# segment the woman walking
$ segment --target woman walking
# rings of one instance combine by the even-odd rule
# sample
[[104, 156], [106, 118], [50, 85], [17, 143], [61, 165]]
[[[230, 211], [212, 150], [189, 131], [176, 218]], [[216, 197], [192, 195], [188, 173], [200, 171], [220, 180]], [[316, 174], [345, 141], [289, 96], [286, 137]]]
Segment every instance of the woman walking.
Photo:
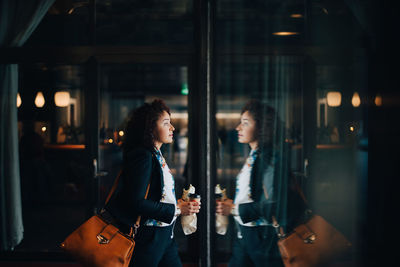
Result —
[[[234, 215], [237, 231], [237, 237], [234, 242], [231, 259], [228, 267], [262, 266], [271, 267], [283, 266], [277, 244], [277, 235], [272, 223], [272, 215], [276, 218], [283, 227], [293, 222], [293, 218], [297, 217], [304, 209], [301, 199], [295, 194], [287, 194], [288, 190], [287, 168], [282, 152], [283, 142], [278, 133], [279, 123], [274, 109], [256, 100], [247, 103], [242, 110], [240, 124], [236, 127], [239, 143], [248, 144], [251, 150], [244, 165], [236, 178], [236, 188], [234, 200], [228, 199], [224, 201], [217, 201], [216, 212], [225, 216]], [[299, 204], [295, 207], [290, 206], [294, 199]], [[292, 208], [295, 212], [288, 212]]]
[[[173, 232], [176, 219], [179, 215], [191, 215], [199, 212], [200, 203], [177, 200], [175, 194], [175, 186], [174, 179], [160, 149], [163, 144], [172, 143], [174, 128], [171, 123], [170, 110], [162, 100], [155, 100], [151, 103], [146, 103], [134, 111], [128, 122], [126, 132], [126, 138], [123, 144], [123, 165], [121, 177], [116, 191], [104, 209], [111, 214], [126, 231], [135, 224], [137, 218], [141, 215], [141, 224], [135, 237], [136, 243], [130, 266], [144, 266], [148, 267], [165, 266], [182, 266], [175, 241]], [[146, 189], [150, 183], [148, 195], [145, 200]]]

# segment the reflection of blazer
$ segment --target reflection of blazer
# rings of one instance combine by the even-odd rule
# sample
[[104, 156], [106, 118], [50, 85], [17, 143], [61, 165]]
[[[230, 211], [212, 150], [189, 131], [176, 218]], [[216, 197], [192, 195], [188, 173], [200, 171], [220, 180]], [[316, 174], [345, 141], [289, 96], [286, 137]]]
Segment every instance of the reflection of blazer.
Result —
[[[259, 152], [253, 166], [250, 179], [251, 198], [255, 201], [250, 203], [239, 204], [239, 214], [243, 222], [245, 223], [262, 218], [266, 219], [268, 222], [272, 222], [272, 216], [276, 216], [280, 224], [284, 226], [295, 224], [305, 210], [305, 204], [296, 190], [294, 190], [289, 170], [289, 162], [286, 160], [287, 150], [285, 150], [280, 158], [273, 159], [264, 152]], [[267, 175], [269, 166], [270, 167], [272, 163], [274, 167], [274, 171], [273, 175]]]
[[[155, 155], [155, 152], [143, 147], [138, 147], [124, 154], [124, 158], [121, 177], [117, 188], [114, 194], [105, 208], [109, 212], [114, 216], [116, 220], [126, 225], [133, 226], [138, 216], [141, 215], [141, 223], [143, 223], [148, 219], [153, 219], [167, 223], [171, 223], [175, 213], [175, 205], [167, 203], [160, 202], [162, 195], [162, 190], [164, 186], [161, 167]], [[147, 199], [144, 199], [148, 183], [151, 182]]]

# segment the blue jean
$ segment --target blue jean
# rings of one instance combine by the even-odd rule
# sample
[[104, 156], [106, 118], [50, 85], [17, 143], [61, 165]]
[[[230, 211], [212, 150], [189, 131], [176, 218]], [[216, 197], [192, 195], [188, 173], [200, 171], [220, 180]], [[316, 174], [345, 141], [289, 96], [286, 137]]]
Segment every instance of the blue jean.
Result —
[[135, 247], [129, 267], [181, 267], [182, 265], [180, 258], [179, 258], [177, 246], [175, 240], [172, 238], [173, 226], [163, 227], [141, 226], [135, 238]]
[[254, 227], [238, 226], [241, 234], [242, 238], [236, 238], [233, 245], [232, 256], [229, 263], [229, 267], [246, 267], [250, 266], [261, 267], [282, 267], [283, 265], [277, 244], [277, 236], [274, 228], [270, 226], [258, 226]]

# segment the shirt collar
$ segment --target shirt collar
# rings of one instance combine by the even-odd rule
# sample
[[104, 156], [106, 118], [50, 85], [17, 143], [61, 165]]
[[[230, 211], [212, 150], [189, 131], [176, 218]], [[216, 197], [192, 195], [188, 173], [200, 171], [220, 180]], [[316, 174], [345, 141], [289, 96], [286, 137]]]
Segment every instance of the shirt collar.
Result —
[[157, 159], [159, 162], [161, 167], [164, 168], [164, 167], [166, 163], [164, 157], [162, 155], [161, 151], [155, 147], [154, 148], [155, 154]]
[[246, 161], [247, 165], [250, 167], [252, 167], [254, 163], [255, 159], [256, 160], [258, 153], [257, 154], [258, 150], [259, 149], [252, 149], [250, 152], [250, 153]]
[[254, 149], [251, 149], [250, 154], [249, 152], [249, 156], [254, 157], [256, 157], [258, 152], [258, 148]]
[[156, 154], [157, 155], [162, 156], [161, 150], [155, 147], [154, 146], [154, 150]]

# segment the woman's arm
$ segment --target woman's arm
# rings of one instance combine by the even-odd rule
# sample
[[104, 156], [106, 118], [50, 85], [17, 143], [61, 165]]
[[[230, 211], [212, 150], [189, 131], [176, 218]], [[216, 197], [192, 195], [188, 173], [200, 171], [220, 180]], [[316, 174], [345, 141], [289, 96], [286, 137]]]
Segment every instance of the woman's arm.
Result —
[[150, 182], [150, 178], [153, 170], [152, 165], [152, 153], [145, 149], [138, 149], [127, 154], [124, 180], [124, 188], [122, 189], [127, 197], [129, 202], [132, 203], [133, 212], [144, 217], [150, 218], [167, 223], [172, 221], [175, 214], [175, 204], [164, 203], [148, 199], [144, 199], [147, 187]]
[[256, 188], [261, 191], [259, 198], [253, 202], [240, 204], [238, 206], [238, 213], [241, 218], [241, 220], [245, 223], [257, 220], [261, 218], [271, 221], [271, 217], [276, 206], [276, 190], [275, 186], [276, 184], [274, 181], [276, 175], [274, 166], [270, 165], [266, 169], [265, 171], [259, 173], [257, 179], [262, 179], [257, 185], [263, 188]]
[[240, 204], [238, 206], [238, 213], [243, 223], [245, 223], [257, 220], [261, 218], [266, 219], [266, 220], [271, 222], [271, 217], [276, 206], [276, 202], [260, 201], [261, 202], [256, 202]]

